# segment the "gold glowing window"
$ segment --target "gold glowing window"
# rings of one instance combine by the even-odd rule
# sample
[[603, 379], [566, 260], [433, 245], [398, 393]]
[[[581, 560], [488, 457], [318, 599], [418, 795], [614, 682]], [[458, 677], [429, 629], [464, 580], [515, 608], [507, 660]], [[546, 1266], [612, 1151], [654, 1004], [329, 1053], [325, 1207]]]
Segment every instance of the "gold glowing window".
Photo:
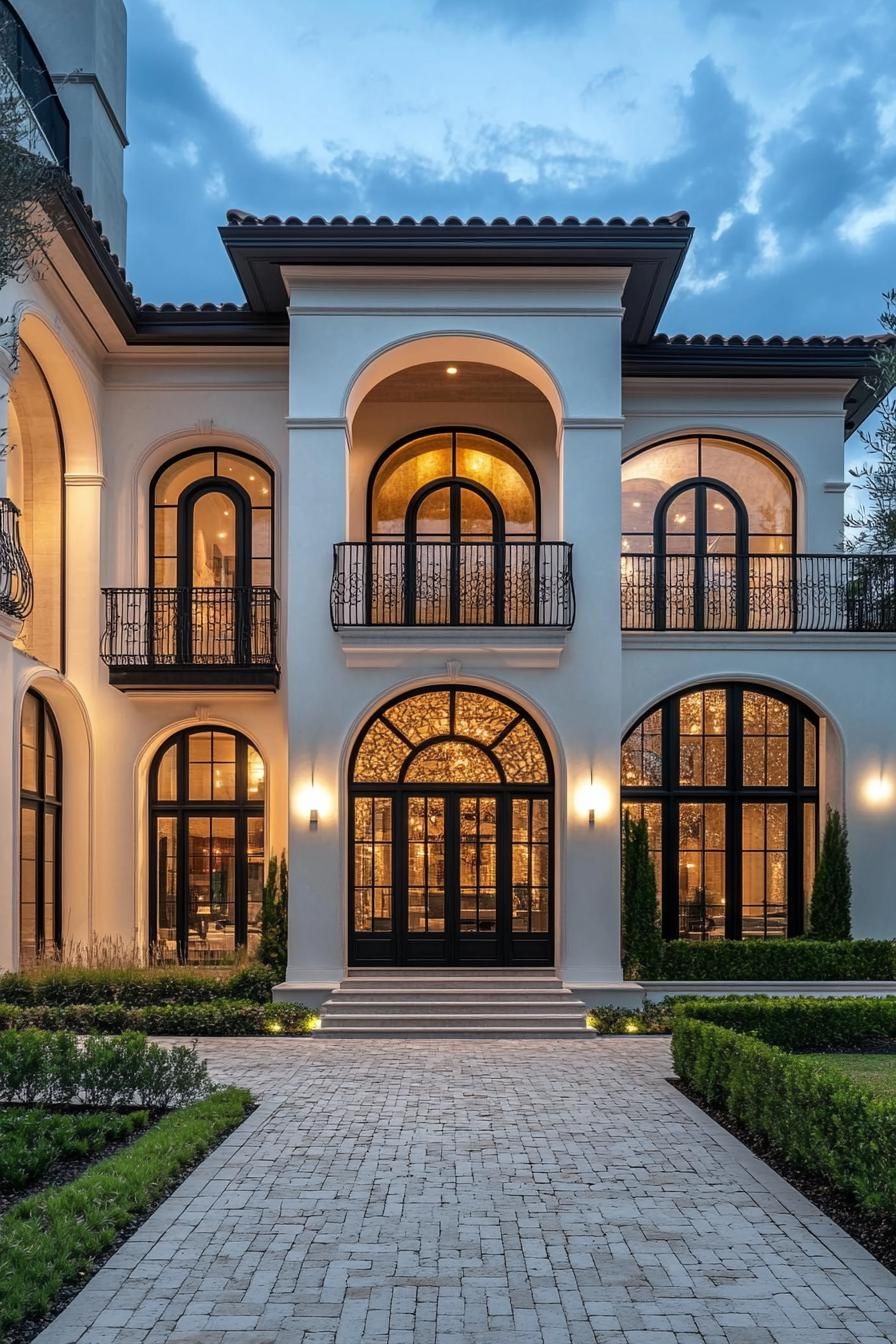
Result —
[[[497, 437], [473, 431], [452, 429], [422, 433], [393, 447], [376, 469], [371, 489], [370, 532], [373, 537], [416, 537], [421, 530], [425, 535], [456, 539], [492, 532], [491, 512], [484, 500], [493, 501], [500, 515], [506, 539], [535, 540], [538, 532], [537, 488], [531, 469], [513, 445]], [[450, 486], [469, 487], [454, 499]], [[442, 482], [445, 489], [426, 490]]]
[[437, 689], [409, 695], [386, 707], [365, 730], [356, 749], [352, 777], [354, 783], [488, 783], [544, 784], [550, 782], [550, 771], [542, 737], [523, 713], [504, 700], [487, 694], [457, 689]]

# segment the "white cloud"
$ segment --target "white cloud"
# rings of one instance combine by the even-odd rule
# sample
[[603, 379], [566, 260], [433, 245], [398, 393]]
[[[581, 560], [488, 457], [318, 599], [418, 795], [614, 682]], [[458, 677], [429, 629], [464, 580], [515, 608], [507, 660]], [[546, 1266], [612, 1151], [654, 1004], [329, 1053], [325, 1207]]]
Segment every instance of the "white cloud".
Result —
[[695, 274], [683, 273], [678, 283], [678, 289], [692, 295], [698, 295], [718, 289], [725, 284], [728, 278], [728, 271], [721, 269], [711, 275], [703, 276]]
[[858, 247], [866, 246], [880, 229], [896, 224], [896, 181], [882, 197], [874, 203], [864, 203], [854, 208], [838, 228], [838, 236], [844, 241]]

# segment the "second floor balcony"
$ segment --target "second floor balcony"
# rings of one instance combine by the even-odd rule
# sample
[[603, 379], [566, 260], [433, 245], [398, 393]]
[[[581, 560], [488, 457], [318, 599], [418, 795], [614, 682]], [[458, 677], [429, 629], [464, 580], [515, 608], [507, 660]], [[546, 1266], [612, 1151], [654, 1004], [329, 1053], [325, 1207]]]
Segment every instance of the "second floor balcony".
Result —
[[641, 554], [623, 553], [621, 561], [621, 621], [623, 631], [757, 631], [881, 633], [896, 632], [896, 555], [882, 554]]
[[572, 569], [572, 545], [563, 542], [415, 541], [377, 539], [365, 542], [346, 542], [335, 545], [331, 593], [331, 619], [335, 629], [351, 627], [490, 627], [571, 629], [576, 614]]
[[278, 641], [278, 596], [271, 587], [104, 588], [105, 624], [101, 642], [101, 657], [109, 668], [110, 683], [124, 690], [210, 688], [275, 690], [279, 684]]
[[0, 497], [0, 614], [19, 620], [25, 619], [32, 610], [34, 597], [32, 572], [20, 540], [19, 531], [19, 510], [12, 500]]

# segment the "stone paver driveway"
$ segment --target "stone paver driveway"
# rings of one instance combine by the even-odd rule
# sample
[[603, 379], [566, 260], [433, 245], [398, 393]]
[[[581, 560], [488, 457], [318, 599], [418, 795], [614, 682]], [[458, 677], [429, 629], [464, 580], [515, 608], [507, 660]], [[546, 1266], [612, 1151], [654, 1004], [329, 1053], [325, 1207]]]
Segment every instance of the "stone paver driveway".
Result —
[[115, 1255], [40, 1339], [45, 1344], [188, 1344], [461, 1344], [595, 1344], [835, 1344], [896, 1339], [896, 1282], [850, 1239], [667, 1084], [670, 1065], [666, 1043], [644, 1038], [627, 1041], [542, 1042], [224, 1041], [202, 1043], [216, 1077], [253, 1086], [263, 1103]]

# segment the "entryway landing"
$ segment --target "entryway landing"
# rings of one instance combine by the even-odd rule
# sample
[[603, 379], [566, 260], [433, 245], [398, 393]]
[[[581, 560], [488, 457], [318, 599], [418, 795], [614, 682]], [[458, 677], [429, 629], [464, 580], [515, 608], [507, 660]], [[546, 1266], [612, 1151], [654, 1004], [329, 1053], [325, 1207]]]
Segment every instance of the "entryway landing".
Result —
[[321, 1026], [316, 1036], [326, 1038], [405, 1037], [410, 1038], [542, 1038], [575, 1039], [589, 1036], [586, 1005], [566, 988], [553, 969], [406, 968], [352, 969], [320, 1010]]

